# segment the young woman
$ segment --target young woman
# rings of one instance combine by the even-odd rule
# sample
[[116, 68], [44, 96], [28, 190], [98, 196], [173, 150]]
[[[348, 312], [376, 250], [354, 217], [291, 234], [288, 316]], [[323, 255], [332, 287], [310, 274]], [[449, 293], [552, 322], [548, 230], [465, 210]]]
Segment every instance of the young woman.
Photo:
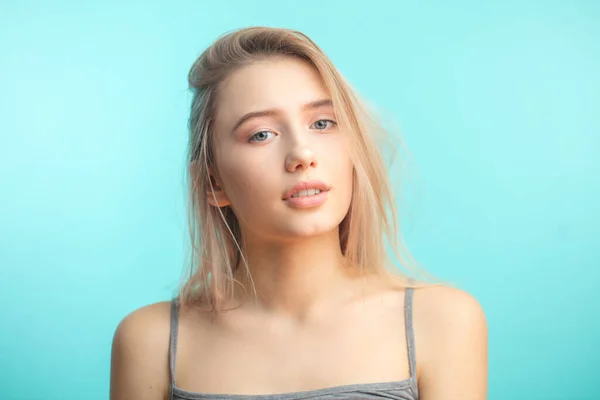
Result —
[[[395, 239], [394, 204], [383, 163], [374, 136], [378, 128], [344, 79], [316, 44], [300, 32], [260, 27], [239, 30], [221, 37], [198, 58], [188, 76], [194, 94], [191, 111], [189, 161], [191, 208], [192, 267], [174, 301], [149, 305], [129, 314], [119, 325], [113, 338], [110, 395], [112, 400], [193, 399], [385, 399], [420, 400], [485, 399], [487, 383], [487, 331], [484, 313], [476, 300], [461, 290], [420, 280], [417, 275], [400, 272], [387, 257], [384, 238]], [[404, 268], [414, 266], [403, 252]]]

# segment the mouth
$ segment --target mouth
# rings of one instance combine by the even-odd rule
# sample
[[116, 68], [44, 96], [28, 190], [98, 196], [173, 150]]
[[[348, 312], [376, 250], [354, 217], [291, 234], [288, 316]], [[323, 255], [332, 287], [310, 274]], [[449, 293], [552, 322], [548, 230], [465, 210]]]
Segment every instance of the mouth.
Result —
[[312, 180], [314, 181], [306, 181], [297, 183], [287, 190], [282, 199], [283, 200], [311, 197], [318, 196], [329, 191], [330, 187], [322, 181]]
[[322, 192], [326, 192], [325, 190], [315, 189], [310, 189], [306, 190], [302, 190], [299, 192], [294, 193], [293, 195], [288, 198], [293, 198], [308, 197], [317, 195], [321, 193]]

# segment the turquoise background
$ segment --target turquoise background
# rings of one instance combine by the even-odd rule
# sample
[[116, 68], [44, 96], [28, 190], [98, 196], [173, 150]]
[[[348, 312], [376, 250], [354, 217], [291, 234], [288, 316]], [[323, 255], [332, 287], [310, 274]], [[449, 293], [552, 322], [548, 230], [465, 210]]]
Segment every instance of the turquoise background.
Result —
[[284, 26], [304, 31], [326, 50], [343, 74], [369, 99], [394, 116], [413, 156], [414, 196], [405, 209], [407, 242], [417, 258], [435, 274], [455, 282], [477, 297], [486, 310], [490, 332], [489, 399], [599, 399], [600, 331], [600, 1], [365, 1], [110, 1], [2, 1], [0, 13], [0, 399], [106, 399], [108, 395], [111, 339], [118, 322], [131, 310], [169, 297], [183, 266], [185, 237], [184, 186], [186, 132], [189, 98], [186, 85], [186, 72], [200, 52], [223, 31], [250, 25]]

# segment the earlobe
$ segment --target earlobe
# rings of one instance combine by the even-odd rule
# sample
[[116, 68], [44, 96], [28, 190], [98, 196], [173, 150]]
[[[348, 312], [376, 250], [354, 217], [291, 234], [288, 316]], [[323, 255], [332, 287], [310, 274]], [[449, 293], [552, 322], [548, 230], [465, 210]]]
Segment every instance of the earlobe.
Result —
[[207, 189], [206, 194], [210, 205], [218, 207], [223, 207], [227, 206], [231, 204], [227, 195], [220, 183], [213, 173], [212, 169], [209, 168], [209, 186]]
[[213, 192], [209, 189], [206, 193], [209, 204], [216, 207], [223, 207], [227, 206], [231, 204], [226, 193], [221, 189], [213, 186]]

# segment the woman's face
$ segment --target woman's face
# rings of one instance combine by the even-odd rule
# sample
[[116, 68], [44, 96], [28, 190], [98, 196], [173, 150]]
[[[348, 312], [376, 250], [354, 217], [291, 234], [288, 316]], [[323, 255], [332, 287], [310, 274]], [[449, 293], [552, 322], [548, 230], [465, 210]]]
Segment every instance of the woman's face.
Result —
[[[214, 151], [217, 169], [215, 203], [212, 192], [206, 193], [212, 205], [231, 206], [239, 221], [243, 232], [269, 239], [281, 240], [322, 234], [336, 229], [348, 212], [352, 196], [353, 166], [349, 146], [348, 133], [338, 128], [329, 95], [315, 69], [306, 63], [293, 58], [278, 57], [255, 62], [234, 71], [223, 83], [219, 91], [216, 120], [214, 126]], [[311, 190], [300, 194], [306, 197], [289, 197], [289, 192], [297, 183], [320, 180], [325, 187], [316, 186], [323, 191], [315, 196]]]

